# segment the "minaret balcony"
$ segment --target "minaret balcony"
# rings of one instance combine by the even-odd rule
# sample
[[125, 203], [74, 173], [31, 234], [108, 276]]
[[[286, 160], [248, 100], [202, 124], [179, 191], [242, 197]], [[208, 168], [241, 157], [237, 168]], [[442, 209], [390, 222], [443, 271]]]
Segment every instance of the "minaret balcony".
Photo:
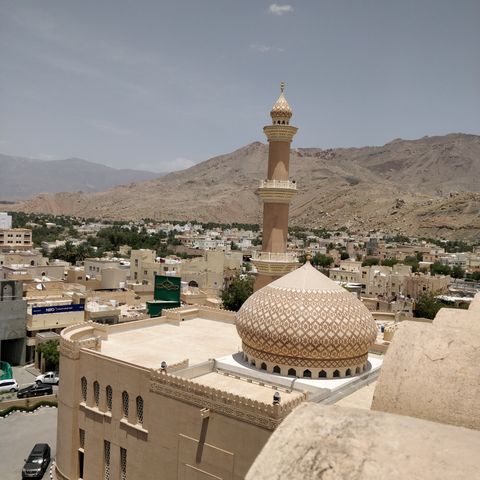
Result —
[[297, 186], [294, 181], [286, 180], [262, 180], [258, 192], [258, 193], [264, 202], [279, 203], [290, 203], [297, 192]]
[[285, 274], [297, 268], [299, 265], [296, 254], [288, 252], [283, 253], [279, 253], [259, 251], [253, 251], [251, 259], [256, 268], [258, 273], [262, 274], [279, 275]]

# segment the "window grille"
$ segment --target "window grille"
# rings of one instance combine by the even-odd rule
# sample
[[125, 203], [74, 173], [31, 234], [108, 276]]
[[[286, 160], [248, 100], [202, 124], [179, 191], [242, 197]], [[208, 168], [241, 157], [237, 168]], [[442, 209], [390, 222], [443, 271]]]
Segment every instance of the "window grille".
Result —
[[96, 380], [93, 385], [94, 395], [94, 403], [96, 407], [99, 407], [100, 387], [98, 382]]
[[113, 395], [112, 388], [109, 384], [106, 388], [106, 403], [107, 411], [112, 411], [112, 399]]
[[123, 417], [128, 418], [129, 408], [129, 396], [127, 392], [125, 390], [122, 394], [123, 413]]
[[122, 480], [126, 480], [127, 478], [127, 450], [123, 448], [120, 448], [120, 479]]
[[139, 424], [143, 424], [144, 404], [143, 399], [141, 396], [137, 396], [136, 401], [136, 405], [137, 423]]
[[110, 442], [105, 440], [104, 441], [104, 480], [109, 480], [110, 478]]
[[84, 449], [85, 445], [85, 430], [81, 429], [79, 429], [79, 447], [82, 449]]
[[82, 399], [85, 403], [87, 399], [87, 381], [86, 377], [82, 377], [81, 380], [81, 393]]

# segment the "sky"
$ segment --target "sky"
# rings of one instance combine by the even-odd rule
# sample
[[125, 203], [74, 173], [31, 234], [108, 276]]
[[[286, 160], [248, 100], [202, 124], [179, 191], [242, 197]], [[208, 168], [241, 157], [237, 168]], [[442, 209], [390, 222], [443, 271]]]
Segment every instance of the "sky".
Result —
[[279, 93], [280, 81], [286, 82], [285, 94], [293, 110], [292, 124], [300, 128], [292, 146], [325, 148], [382, 145], [396, 138], [414, 138], [458, 132], [480, 134], [480, 0], [301, 0], [275, 3], [261, 0], [0, 0], [0, 153], [48, 160], [77, 157], [119, 168], [132, 168], [164, 172], [184, 168], [217, 155], [227, 153], [255, 141], [266, 141], [261, 128], [270, 122], [269, 112]]

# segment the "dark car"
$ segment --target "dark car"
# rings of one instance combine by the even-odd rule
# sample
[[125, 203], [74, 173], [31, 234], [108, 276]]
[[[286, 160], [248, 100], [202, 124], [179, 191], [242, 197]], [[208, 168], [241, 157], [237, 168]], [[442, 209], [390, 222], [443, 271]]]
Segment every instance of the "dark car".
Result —
[[38, 396], [48, 395], [53, 394], [53, 389], [51, 385], [37, 385], [36, 384], [20, 389], [17, 393], [17, 398], [24, 398]]
[[47, 444], [36, 444], [25, 461], [24, 466], [22, 470], [22, 479], [35, 478], [42, 478], [50, 462], [50, 446]]

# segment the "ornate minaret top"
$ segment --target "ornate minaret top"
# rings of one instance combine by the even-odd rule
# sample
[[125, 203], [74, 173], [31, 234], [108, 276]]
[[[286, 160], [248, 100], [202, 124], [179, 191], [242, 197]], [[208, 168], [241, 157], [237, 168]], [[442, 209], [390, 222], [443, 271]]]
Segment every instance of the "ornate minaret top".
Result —
[[280, 86], [281, 92], [279, 97], [275, 104], [274, 104], [270, 113], [274, 125], [279, 124], [288, 125], [289, 121], [292, 116], [292, 111], [284, 95], [285, 83], [281, 82]]

